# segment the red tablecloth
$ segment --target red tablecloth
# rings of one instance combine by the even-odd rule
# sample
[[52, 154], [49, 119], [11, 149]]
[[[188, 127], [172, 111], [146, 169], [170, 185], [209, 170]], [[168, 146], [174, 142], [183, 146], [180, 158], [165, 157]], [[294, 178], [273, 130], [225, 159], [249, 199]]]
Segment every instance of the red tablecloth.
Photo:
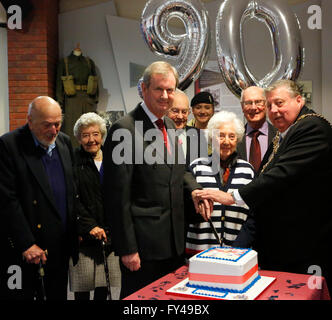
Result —
[[[299, 274], [280, 272], [260, 270], [258, 274], [277, 278], [272, 284], [259, 295], [258, 300], [330, 300], [329, 292], [326, 283], [325, 278], [322, 277], [321, 289], [310, 289], [307, 284], [311, 275]], [[187, 277], [188, 266], [183, 266], [174, 272], [167, 275], [154, 282], [131, 295], [125, 298], [124, 300], [197, 300], [189, 297], [182, 297], [166, 294], [166, 290], [167, 290]]]

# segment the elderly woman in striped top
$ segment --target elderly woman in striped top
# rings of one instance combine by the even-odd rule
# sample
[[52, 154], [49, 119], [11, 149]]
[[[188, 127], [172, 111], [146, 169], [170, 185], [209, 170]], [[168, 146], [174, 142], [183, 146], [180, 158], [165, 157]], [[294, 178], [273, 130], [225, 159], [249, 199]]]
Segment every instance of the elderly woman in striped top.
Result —
[[[236, 206], [238, 205], [227, 206], [220, 204], [217, 199], [219, 191], [231, 192], [243, 185], [248, 184], [254, 177], [254, 171], [252, 166], [247, 162], [237, 158], [237, 144], [242, 138], [244, 134], [244, 127], [242, 121], [238, 119], [233, 112], [222, 111], [215, 114], [210, 120], [208, 124], [209, 137], [212, 141], [215, 150], [210, 158], [200, 158], [195, 160], [190, 164], [190, 168], [196, 178], [197, 182], [201, 184], [204, 190], [196, 191], [213, 201], [213, 211], [211, 215], [212, 222], [217, 232], [222, 239], [224, 246], [243, 247], [251, 247], [254, 236], [254, 224], [253, 219], [249, 214], [249, 210], [247, 206]], [[218, 244], [209, 223], [202, 219], [200, 223], [189, 224], [186, 240], [186, 255], [190, 256]]]

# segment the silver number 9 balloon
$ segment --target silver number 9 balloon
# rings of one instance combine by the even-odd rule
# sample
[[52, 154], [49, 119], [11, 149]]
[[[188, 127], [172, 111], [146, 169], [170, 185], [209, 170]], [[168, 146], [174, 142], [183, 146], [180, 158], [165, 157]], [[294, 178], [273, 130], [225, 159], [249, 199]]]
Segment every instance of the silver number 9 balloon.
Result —
[[[210, 43], [210, 30], [207, 10], [199, 0], [151, 0], [146, 4], [142, 13], [140, 26], [143, 37], [148, 46], [152, 52], [165, 58], [172, 61], [179, 74], [179, 88], [183, 90], [187, 88], [193, 81], [197, 79], [207, 61]], [[169, 28], [169, 21], [174, 18], [180, 19], [184, 25], [186, 32], [183, 34], [173, 34]]]
[[[219, 66], [226, 84], [235, 95], [240, 96], [242, 90], [248, 86], [255, 85], [262, 87], [266, 87], [273, 82], [277, 80], [284, 79], [296, 80], [300, 73], [303, 64], [304, 56], [304, 51], [302, 45], [299, 21], [284, 1], [280, 0], [225, 0], [221, 5], [218, 12], [216, 23], [216, 46]], [[261, 80], [257, 80], [250, 71], [245, 60], [243, 42], [243, 27], [245, 22], [250, 18], [255, 18], [265, 22], [270, 32], [274, 54], [274, 64], [271, 71]]]

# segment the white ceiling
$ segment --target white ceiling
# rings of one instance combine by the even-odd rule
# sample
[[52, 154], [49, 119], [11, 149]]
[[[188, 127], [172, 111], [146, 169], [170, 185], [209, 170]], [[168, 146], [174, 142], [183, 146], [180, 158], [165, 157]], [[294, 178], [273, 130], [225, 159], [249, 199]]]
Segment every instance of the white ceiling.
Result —
[[[132, 19], [139, 20], [144, 7], [148, 0], [114, 0], [117, 12], [120, 17]], [[111, 0], [60, 0], [59, 5], [60, 13], [69, 11], [98, 4], [98, 3], [107, 2]], [[309, 1], [307, 0], [283, 0], [292, 5]], [[205, 3], [211, 2], [217, 0], [201, 0]]]

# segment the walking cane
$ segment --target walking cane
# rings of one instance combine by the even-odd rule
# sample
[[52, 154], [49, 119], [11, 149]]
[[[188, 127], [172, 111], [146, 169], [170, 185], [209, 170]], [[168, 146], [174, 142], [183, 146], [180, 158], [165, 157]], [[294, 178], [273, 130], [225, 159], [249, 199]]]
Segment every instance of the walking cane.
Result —
[[110, 301], [111, 299], [111, 289], [109, 275], [109, 271], [107, 262], [106, 251], [105, 252], [106, 242], [103, 240], [101, 240], [101, 244], [102, 248], [103, 258], [106, 281], [107, 287], [107, 296]]
[[45, 273], [44, 268], [41, 260], [39, 263], [38, 274], [39, 272], [39, 277], [41, 284], [41, 288], [42, 300], [46, 301], [46, 293], [45, 289], [44, 280]]

